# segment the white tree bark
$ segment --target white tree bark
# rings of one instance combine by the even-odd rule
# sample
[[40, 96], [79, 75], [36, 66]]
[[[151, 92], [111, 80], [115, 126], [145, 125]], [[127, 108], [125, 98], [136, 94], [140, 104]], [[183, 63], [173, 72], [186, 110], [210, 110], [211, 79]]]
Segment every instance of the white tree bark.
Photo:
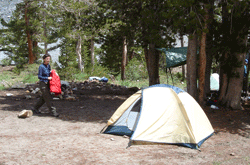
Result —
[[95, 63], [94, 49], [94, 41], [92, 36], [91, 41], [91, 63], [93, 67]]
[[80, 35], [78, 37], [77, 43], [76, 52], [78, 59], [78, 67], [81, 71], [82, 73], [84, 71], [84, 67], [82, 61], [81, 51], [82, 47], [81, 48], [82, 39]]
[[127, 61], [127, 45], [126, 36], [124, 36], [123, 41], [123, 50], [122, 59], [121, 74], [121, 79], [124, 80], [125, 78], [125, 68]]

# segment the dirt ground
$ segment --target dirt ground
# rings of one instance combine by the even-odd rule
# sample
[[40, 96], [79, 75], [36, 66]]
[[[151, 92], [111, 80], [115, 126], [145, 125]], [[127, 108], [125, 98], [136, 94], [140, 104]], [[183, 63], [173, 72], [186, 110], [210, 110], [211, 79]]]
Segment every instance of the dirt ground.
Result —
[[[29, 118], [21, 119], [17, 117], [20, 111], [24, 109], [30, 109], [38, 99], [35, 94], [30, 93], [27, 89], [12, 89], [8, 90], [0, 91], [0, 165], [16, 165], [51, 164], [55, 165], [80, 164], [140, 164], [144, 165], [149, 164], [183, 164], [187, 165], [198, 164], [231, 165], [240, 164], [245, 165], [250, 164], [250, 108], [245, 105], [245, 110], [237, 111], [211, 110], [208, 106], [205, 111], [216, 133], [202, 144], [200, 151], [179, 146], [173, 145], [133, 145], [127, 149], [129, 138], [125, 137], [105, 134], [99, 134], [107, 121], [122, 102], [132, 94], [124, 92], [120, 95], [111, 92], [85, 91], [78, 90], [73, 92], [77, 100], [52, 100], [60, 114], [59, 118], [52, 117], [47, 113], [47, 109], [44, 105], [41, 109], [44, 113], [41, 115], [35, 115]], [[8, 93], [14, 94], [11, 96], [7, 96]], [[27, 99], [27, 95], [33, 96]]]

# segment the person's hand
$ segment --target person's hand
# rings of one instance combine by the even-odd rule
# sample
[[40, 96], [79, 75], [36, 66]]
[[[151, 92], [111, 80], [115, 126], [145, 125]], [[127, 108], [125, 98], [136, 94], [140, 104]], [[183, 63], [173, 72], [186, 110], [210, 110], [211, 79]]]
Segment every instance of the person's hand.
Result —
[[48, 77], [48, 80], [52, 80], [52, 77]]

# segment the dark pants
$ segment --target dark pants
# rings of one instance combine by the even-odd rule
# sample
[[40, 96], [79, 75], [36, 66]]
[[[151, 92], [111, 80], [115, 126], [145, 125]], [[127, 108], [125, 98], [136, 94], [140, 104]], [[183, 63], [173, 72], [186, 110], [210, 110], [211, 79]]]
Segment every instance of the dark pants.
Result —
[[242, 87], [243, 92], [243, 96], [245, 96], [246, 98], [247, 94], [247, 79], [248, 78], [244, 77], [243, 82], [243, 89]]
[[35, 105], [34, 107], [37, 111], [45, 102], [47, 106], [50, 111], [54, 110], [53, 109], [53, 103], [51, 102], [52, 100], [52, 96], [50, 92], [49, 82], [47, 83], [46, 83], [42, 81], [40, 81], [39, 84], [40, 89], [42, 93], [42, 95], [39, 100]]

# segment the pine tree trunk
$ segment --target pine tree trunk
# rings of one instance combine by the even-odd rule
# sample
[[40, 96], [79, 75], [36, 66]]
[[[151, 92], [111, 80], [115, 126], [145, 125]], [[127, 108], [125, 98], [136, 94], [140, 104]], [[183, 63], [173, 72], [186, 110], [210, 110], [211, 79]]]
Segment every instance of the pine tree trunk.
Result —
[[149, 44], [149, 50], [147, 51], [147, 55], [146, 59], [148, 60], [147, 65], [148, 65], [147, 69], [148, 67], [149, 82], [149, 86], [156, 84], [160, 84], [159, 73], [159, 51], [156, 50], [155, 44], [151, 44], [153, 43]]
[[199, 64], [199, 82], [198, 89], [199, 93], [198, 97], [199, 103], [202, 107], [204, 105], [205, 89], [205, 78], [206, 62], [206, 41], [205, 43], [206, 38], [206, 34], [204, 31], [202, 34], [200, 47]]
[[[44, 33], [44, 37], [47, 38], [46, 29], [46, 24], [47, 23], [43, 22]], [[45, 40], [44, 45], [44, 51], [46, 55], [48, 52], [47, 43]]]
[[37, 41], [33, 41], [33, 52], [34, 60], [37, 60], [38, 50], [38, 42]]
[[77, 43], [76, 52], [78, 59], [78, 67], [81, 71], [82, 73], [84, 70], [84, 66], [82, 64], [81, 47], [82, 40], [80, 34], [78, 37]]
[[[219, 75], [220, 81], [220, 86], [218, 102], [219, 104], [224, 105], [225, 103], [224, 97], [225, 97], [227, 89], [228, 83], [228, 78], [226, 73], [227, 69], [226, 65], [228, 57], [230, 56], [229, 52], [223, 52], [220, 62], [220, 77]], [[230, 36], [230, 28], [226, 28], [230, 26], [230, 24], [228, 20], [229, 14], [227, 10], [227, 5], [226, 0], [223, 0], [222, 3], [222, 23], [223, 31], [222, 38], [223, 36], [223, 41], [225, 44], [228, 40]]]
[[205, 82], [205, 95], [210, 94], [210, 81], [211, 71], [213, 59], [213, 52], [211, 51], [213, 48], [213, 28], [213, 14], [214, 10], [213, 9], [214, 0], [213, 0], [211, 1], [210, 2], [210, 6], [208, 14], [209, 14], [209, 21], [208, 26], [209, 32], [207, 33], [206, 46], [206, 65]]
[[249, 59], [250, 60], [248, 57], [247, 71], [247, 75], [246, 78], [247, 76], [246, 82], [246, 86], [247, 94], [248, 96], [249, 88], [249, 84], [248, 86], [249, 82], [248, 79], [249, 75], [250, 65]]
[[242, 54], [237, 54], [237, 57], [240, 62], [241, 60], [242, 66], [243, 67], [239, 67], [234, 69], [234, 73], [235, 73], [240, 76], [235, 76], [230, 78], [228, 84], [226, 94], [223, 100], [224, 104], [227, 108], [234, 109], [241, 109], [241, 93], [242, 89], [243, 81], [244, 65], [245, 53], [240, 53]]
[[[206, 32], [203, 31], [201, 37], [200, 45], [199, 66], [199, 82], [198, 89], [199, 93], [198, 97], [199, 103], [202, 107], [203, 106], [205, 105], [205, 80], [206, 62]], [[204, 7], [206, 13], [205, 14], [204, 22], [205, 22], [203, 29], [207, 29], [208, 13], [208, 12], [206, 7]]]
[[187, 91], [193, 98], [197, 100], [197, 38], [196, 34], [192, 34], [194, 35], [190, 35], [188, 39], [188, 43], [187, 60]]
[[[43, 13], [43, 18], [44, 16], [43, 22], [43, 26], [44, 34], [43, 34], [45, 39], [44, 46], [44, 51], [46, 55], [48, 53], [47, 42], [46, 43], [47, 38], [47, 34], [46, 19], [46, 15], [44, 11]], [[45, 3], [43, 3], [43, 7], [45, 11], [46, 6], [45, 8]]]
[[35, 59], [34, 60], [33, 52], [32, 43], [31, 36], [29, 28], [29, 24], [28, 11], [28, 2], [26, 2], [25, 5], [25, 16], [26, 32], [27, 36], [28, 48], [28, 52], [29, 62], [27, 63], [32, 64], [33, 64]]
[[226, 90], [228, 85], [228, 76], [227, 78], [225, 63], [226, 63], [225, 59], [229, 58], [228, 57], [228, 53], [224, 53], [226, 54], [222, 55], [222, 59], [223, 57], [224, 61], [222, 60], [220, 64], [220, 75], [219, 77], [220, 81], [219, 79], [220, 83], [220, 87], [219, 92], [220, 90], [219, 94], [220, 93], [218, 100], [219, 104], [223, 104], [221, 105], [225, 104], [223, 102], [223, 98], [224, 98], [226, 94]]
[[209, 94], [210, 92], [210, 82], [211, 84], [210, 79], [211, 73], [212, 63], [213, 55], [211, 51], [212, 47], [212, 34], [207, 34], [207, 40], [206, 49], [207, 47], [206, 52], [206, 64], [205, 79], [205, 94]]
[[[185, 79], [185, 75], [186, 77], [185, 72], [185, 65], [182, 65], [182, 80], [180, 81], [184, 81]], [[181, 35], [180, 38], [181, 43], [181, 47], [184, 47], [183, 35]]]
[[149, 73], [149, 65], [148, 60], [149, 62], [149, 58], [148, 55], [149, 57], [149, 52], [147, 46], [144, 46], [144, 51], [146, 63], [146, 65], [148, 73]]
[[125, 80], [125, 68], [127, 61], [126, 63], [127, 59], [127, 45], [126, 36], [124, 36], [123, 39], [123, 51], [122, 56], [121, 71], [121, 79], [124, 80]]
[[[223, 78], [227, 79], [227, 84], [224, 84], [225, 80], [223, 82], [220, 93], [219, 103], [223, 105], [225, 108], [229, 108], [234, 110], [241, 109], [241, 95], [243, 82], [244, 70], [244, 62], [246, 54], [247, 43], [249, 26], [247, 22], [244, 22], [249, 16], [242, 12], [241, 15], [238, 15], [233, 12], [229, 13], [227, 1], [223, 1], [222, 9], [222, 13], [223, 23], [224, 28], [230, 26], [229, 30], [223, 31], [223, 41], [226, 45], [226, 46], [231, 48], [229, 53], [229, 51], [224, 54], [226, 56], [221, 61], [221, 62], [225, 61], [225, 65], [223, 62], [221, 66], [223, 73]], [[236, 9], [241, 12], [241, 9], [245, 10], [245, 6], [241, 6], [240, 0], [234, 4]], [[234, 45], [232, 45], [232, 40], [233, 42]], [[238, 25], [241, 24], [241, 26]]]
[[[244, 65], [246, 54], [246, 52], [242, 53], [235, 53], [231, 55], [234, 56], [234, 59], [237, 59], [238, 62], [240, 62], [241, 66], [242, 67], [234, 66], [231, 68], [231, 72], [225, 72], [228, 74], [226, 74], [228, 82], [226, 87], [222, 86], [225, 88], [225, 93], [223, 98], [219, 98], [221, 99], [220, 103], [226, 107], [231, 109], [236, 110], [242, 109], [241, 104], [241, 96], [243, 83], [244, 69]], [[241, 45], [247, 45], [247, 36], [246, 36], [242, 38], [236, 37], [242, 40], [237, 42], [244, 43]]]
[[91, 41], [91, 63], [93, 67], [95, 63], [94, 49], [94, 40], [92, 36]]

